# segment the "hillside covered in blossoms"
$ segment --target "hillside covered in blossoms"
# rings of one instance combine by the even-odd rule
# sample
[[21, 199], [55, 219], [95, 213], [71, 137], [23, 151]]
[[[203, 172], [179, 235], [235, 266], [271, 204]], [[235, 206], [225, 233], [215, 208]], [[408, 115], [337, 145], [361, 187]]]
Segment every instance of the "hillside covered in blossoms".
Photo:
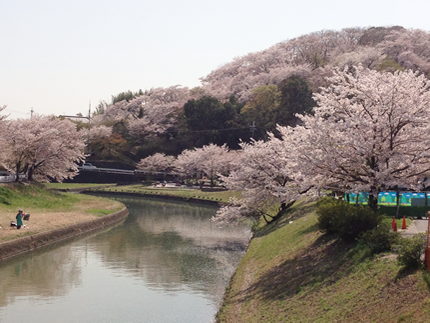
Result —
[[[172, 160], [183, 154], [189, 161], [180, 163], [191, 168], [189, 159], [195, 149], [202, 149], [193, 156], [203, 156], [202, 151], [211, 151], [212, 145], [227, 150], [238, 151], [253, 140], [269, 140], [272, 133], [277, 138], [283, 137], [277, 126], [293, 127], [304, 124], [300, 116], [313, 115], [318, 103], [317, 97], [323, 89], [329, 87], [337, 72], [344, 71], [353, 75], [356, 67], [380, 73], [394, 73], [410, 71], [428, 80], [430, 69], [430, 34], [425, 31], [394, 26], [390, 27], [348, 28], [339, 31], [323, 30], [278, 43], [267, 49], [238, 57], [201, 78], [201, 86], [192, 88], [175, 85], [169, 87], [134, 91], [128, 90], [112, 96], [111, 102], [100, 102], [88, 123], [82, 122], [77, 124], [80, 146], [85, 146], [85, 159], [90, 162], [113, 162], [134, 167], [153, 167], [147, 161], [154, 160], [160, 170], [160, 157]], [[46, 129], [46, 118], [34, 118], [33, 123], [40, 122], [40, 126], [27, 127], [24, 120], [2, 121], [8, 124], [4, 129], [22, 129], [21, 138], [34, 138], [34, 153], [18, 154], [11, 136], [3, 136], [3, 147], [10, 147], [15, 153], [9, 153], [4, 148], [3, 155], [8, 156], [2, 163], [4, 168], [20, 172], [43, 168], [46, 154], [42, 153], [47, 148], [40, 148], [40, 129]], [[83, 154], [74, 152], [68, 162], [81, 162]], [[25, 139], [21, 148], [30, 152], [29, 140]], [[52, 153], [54, 159], [64, 156]], [[196, 173], [192, 168], [185, 172]], [[62, 151], [55, 148], [52, 152]]]
[[261, 139], [267, 138], [267, 131], [276, 131], [276, 124], [294, 126], [298, 121], [295, 114], [311, 113], [315, 103], [311, 96], [327, 83], [327, 77], [331, 76], [336, 68], [343, 70], [359, 64], [366, 68], [378, 71], [399, 71], [410, 69], [428, 76], [430, 69], [430, 33], [419, 29], [409, 30], [398, 26], [390, 27], [348, 28], [338, 31], [324, 30], [281, 42], [263, 51], [251, 53], [236, 58], [201, 78], [201, 86], [192, 89], [178, 85], [135, 92], [126, 91], [112, 97], [112, 103], [100, 102], [92, 118], [90, 131], [93, 139], [88, 147], [93, 159], [110, 159], [134, 162], [156, 153], [179, 155], [183, 150], [210, 144], [226, 145], [232, 149], [237, 149], [240, 141], [249, 142], [250, 138]]

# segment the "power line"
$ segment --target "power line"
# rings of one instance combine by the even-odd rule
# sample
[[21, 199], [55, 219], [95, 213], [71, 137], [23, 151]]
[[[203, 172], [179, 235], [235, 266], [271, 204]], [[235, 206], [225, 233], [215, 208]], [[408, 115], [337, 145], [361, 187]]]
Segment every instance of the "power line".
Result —
[[26, 114], [26, 115], [29, 113], [14, 110], [7, 108], [2, 111], [17, 113], [20, 114]]
[[[219, 129], [215, 129], [197, 130], [186, 130], [183, 132], [192, 133], [203, 133], [214, 132], [233, 131], [238, 130], [249, 129], [249, 127], [241, 127], [237, 128], [233, 128]], [[168, 131], [165, 132], [169, 133], [175, 133], [183, 131], [181, 130], [172, 130]]]

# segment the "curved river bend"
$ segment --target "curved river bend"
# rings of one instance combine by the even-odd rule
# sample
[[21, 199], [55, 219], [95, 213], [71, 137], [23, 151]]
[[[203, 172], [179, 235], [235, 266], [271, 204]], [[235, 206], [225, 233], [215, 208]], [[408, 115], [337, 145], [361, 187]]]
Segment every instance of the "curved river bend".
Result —
[[250, 237], [249, 227], [241, 226], [219, 228], [210, 221], [217, 209], [213, 207], [177, 202], [132, 198], [117, 198], [129, 207], [130, 214], [124, 223], [102, 232], [67, 243], [10, 260], [0, 265], [0, 322], [56, 322], [122, 322], [178, 322], [195, 323], [213, 322], [229, 280], [246, 248]]

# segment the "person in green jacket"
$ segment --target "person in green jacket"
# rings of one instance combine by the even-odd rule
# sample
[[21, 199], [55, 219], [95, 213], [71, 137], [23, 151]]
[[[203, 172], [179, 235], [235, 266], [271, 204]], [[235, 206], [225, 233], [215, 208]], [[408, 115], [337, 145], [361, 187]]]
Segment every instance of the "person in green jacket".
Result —
[[23, 224], [23, 210], [19, 210], [17, 216], [16, 214], [17, 225], [17, 229], [20, 229]]

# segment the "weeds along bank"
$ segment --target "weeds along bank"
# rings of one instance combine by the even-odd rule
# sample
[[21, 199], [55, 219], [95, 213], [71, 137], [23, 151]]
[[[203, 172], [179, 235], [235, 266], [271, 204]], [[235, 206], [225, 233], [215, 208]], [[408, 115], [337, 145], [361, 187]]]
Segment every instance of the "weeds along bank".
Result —
[[315, 202], [302, 202], [296, 204], [288, 214], [275, 223], [260, 228], [255, 234], [247, 251], [237, 269], [226, 292], [224, 302], [217, 316], [217, 322], [385, 322], [429, 322], [430, 308], [429, 290], [425, 280], [429, 280], [427, 274], [421, 269], [406, 270], [398, 263], [396, 255], [386, 252], [367, 257], [358, 251], [356, 244], [348, 243], [329, 235], [325, 235], [319, 230]]
[[[0, 186], [0, 260], [2, 260], [26, 252], [66, 239], [112, 225], [124, 219], [129, 212], [122, 203], [115, 201], [98, 197], [67, 193], [55, 192], [46, 189], [40, 185], [9, 184]], [[24, 209], [25, 213], [30, 213], [30, 220], [23, 223], [28, 227], [18, 230], [10, 227], [10, 221], [14, 220], [18, 209]]]

